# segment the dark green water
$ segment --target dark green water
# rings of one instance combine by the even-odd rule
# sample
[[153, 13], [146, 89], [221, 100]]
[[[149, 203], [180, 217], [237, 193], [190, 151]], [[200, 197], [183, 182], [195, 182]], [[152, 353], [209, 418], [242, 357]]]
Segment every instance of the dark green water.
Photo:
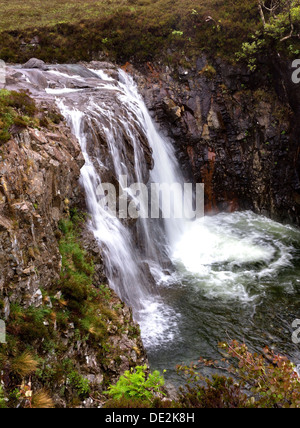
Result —
[[149, 310], [148, 317], [141, 329], [145, 331], [145, 342], [152, 369], [167, 370], [166, 378], [176, 384], [179, 380], [174, 369], [177, 364], [195, 362], [201, 357], [212, 359], [222, 358], [217, 348], [218, 342], [233, 339], [246, 342], [251, 349], [259, 352], [267, 345], [282, 354], [289, 356], [296, 364], [300, 364], [300, 346], [292, 343], [293, 321], [300, 318], [300, 231], [290, 226], [285, 226], [249, 212], [244, 213], [224, 214], [206, 218], [193, 225], [174, 249], [174, 258], [177, 268], [176, 275], [162, 279], [159, 287], [161, 298], [161, 303]]

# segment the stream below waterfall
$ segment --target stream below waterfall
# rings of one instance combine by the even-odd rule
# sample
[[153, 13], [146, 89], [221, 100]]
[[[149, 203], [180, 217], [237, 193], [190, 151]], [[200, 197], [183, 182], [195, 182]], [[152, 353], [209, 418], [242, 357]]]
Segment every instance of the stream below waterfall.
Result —
[[[171, 183], [184, 181], [171, 142], [162, 136], [151, 117], [132, 78], [123, 71], [107, 74], [102, 70], [95, 70], [77, 65], [63, 65], [41, 70], [18, 69], [24, 77], [23, 85], [32, 90], [36, 97], [53, 97], [80, 143], [85, 160], [81, 175], [81, 183], [85, 191], [87, 205], [91, 218], [90, 227], [101, 248], [110, 286], [133, 308], [134, 317], [140, 323], [142, 336], [152, 369], [166, 370], [166, 379], [177, 384], [176, 364], [195, 362], [200, 356], [211, 359], [219, 359], [218, 342], [233, 339], [246, 342], [252, 350], [260, 351], [266, 345], [289, 356], [296, 364], [300, 363], [300, 346], [292, 343], [293, 321], [300, 317], [300, 229], [280, 224], [250, 212], [223, 213], [198, 219], [192, 222], [184, 219], [139, 219], [134, 228], [110, 214], [99, 202], [97, 190], [104, 180], [127, 176], [128, 183], [118, 182], [122, 193], [127, 193], [134, 199], [128, 187], [131, 182]], [[149, 162], [145, 153], [151, 153], [154, 163], [149, 175]], [[146, 149], [146, 140], [151, 148]]]
[[264, 217], [249, 212], [221, 214], [199, 220], [187, 234], [183, 236], [174, 253], [174, 259], [177, 269], [172, 278], [162, 278], [160, 285], [160, 294], [168, 309], [170, 316], [167, 325], [161, 326], [160, 335], [155, 341], [155, 334], [150, 334], [154, 327], [169, 316], [157, 315], [153, 310], [154, 323], [149, 316], [142, 329], [151, 365], [160, 370], [168, 369], [166, 376], [175, 383], [179, 381], [174, 368], [177, 364], [195, 362], [201, 357], [209, 359], [218, 359], [223, 358], [218, 351], [218, 343], [235, 339], [241, 342], [245, 341], [253, 351], [260, 352], [266, 345], [281, 353], [289, 356], [296, 364], [300, 364], [300, 347], [292, 342], [292, 322], [300, 317], [300, 231], [292, 227], [279, 224]]

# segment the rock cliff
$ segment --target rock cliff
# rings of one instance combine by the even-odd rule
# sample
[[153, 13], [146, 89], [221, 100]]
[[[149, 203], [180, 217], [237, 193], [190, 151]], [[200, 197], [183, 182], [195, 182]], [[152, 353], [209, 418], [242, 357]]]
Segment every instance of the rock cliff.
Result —
[[250, 209], [278, 220], [299, 224], [300, 215], [299, 146], [299, 99], [300, 87], [291, 82], [292, 68], [283, 60], [275, 60], [271, 73], [253, 75], [246, 69], [230, 66], [223, 61], [217, 59], [212, 63], [204, 55], [194, 64], [187, 61], [186, 67], [167, 67], [159, 65], [148, 64], [141, 75], [136, 75], [148, 107], [159, 122], [163, 131], [175, 142], [178, 157], [188, 179], [205, 183], [206, 205], [206, 212], [232, 211], [239, 209]]
[[[12, 406], [30, 406], [32, 397], [45, 390], [56, 407], [99, 407], [103, 401], [102, 391], [128, 368], [147, 362], [138, 327], [132, 318], [132, 313], [108, 287], [103, 267], [101, 252], [82, 215], [75, 226], [75, 217], [79, 207], [84, 207], [84, 196], [79, 184], [80, 171], [84, 161], [79, 144], [66, 125], [52, 101], [39, 99], [36, 117], [39, 127], [11, 126], [11, 138], [0, 146], [0, 318], [6, 321], [6, 343], [0, 347], [1, 382]], [[74, 305], [75, 297], [71, 295], [64, 299], [64, 290], [70, 285], [81, 287], [86, 282], [84, 293], [76, 296], [79, 310]], [[12, 392], [17, 388], [21, 389], [17, 398]], [[82, 261], [82, 267], [74, 262], [76, 257]], [[81, 278], [79, 283], [75, 283], [76, 277]], [[31, 391], [26, 397], [25, 390]]]

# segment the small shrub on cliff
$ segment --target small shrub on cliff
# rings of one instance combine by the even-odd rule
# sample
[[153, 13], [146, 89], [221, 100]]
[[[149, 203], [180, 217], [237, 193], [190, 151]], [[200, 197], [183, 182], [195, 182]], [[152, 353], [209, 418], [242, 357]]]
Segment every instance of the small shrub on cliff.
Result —
[[164, 395], [162, 388], [164, 385], [164, 379], [157, 370], [147, 375], [147, 366], [137, 366], [135, 370], [126, 371], [120, 378], [116, 385], [110, 386], [109, 390], [105, 393], [115, 400], [127, 399], [140, 401], [152, 403], [157, 395]]
[[204, 75], [206, 77], [211, 80], [216, 76], [216, 69], [211, 65], [207, 64], [199, 73], [200, 75]]
[[63, 366], [66, 376], [67, 380], [67, 384], [76, 391], [77, 394], [82, 398], [86, 397], [89, 395], [90, 391], [90, 385], [88, 379], [84, 378], [78, 371], [74, 365], [74, 361], [67, 359], [63, 362]]
[[23, 308], [18, 305], [14, 304], [10, 306], [11, 308], [10, 322], [7, 328], [9, 334], [13, 336], [18, 338], [20, 346], [23, 343], [29, 344], [33, 344], [36, 340], [43, 340], [43, 342], [50, 337], [51, 334], [45, 323], [49, 318], [51, 312], [49, 308], [40, 307], [42, 308], [29, 307], [27, 310]]
[[73, 371], [68, 375], [68, 379], [70, 383], [70, 384], [77, 392], [80, 397], [84, 397], [88, 396], [90, 392], [89, 380], [81, 376], [78, 372], [74, 371]]
[[12, 107], [18, 110], [23, 114], [30, 117], [33, 117], [37, 111], [37, 108], [34, 100], [29, 96], [27, 92], [23, 91], [18, 92], [14, 91], [10, 91], [8, 96], [7, 98], [7, 102], [8, 106]]
[[250, 40], [243, 43], [240, 51], [236, 54], [238, 59], [246, 61], [250, 71], [255, 71], [259, 63], [258, 59], [264, 56], [269, 52], [283, 52], [287, 55], [294, 57], [299, 54], [300, 50], [299, 32], [300, 28], [300, 9], [298, 0], [279, 1], [271, 3], [263, 0], [257, 1], [260, 10], [260, 14], [257, 18], [260, 22], [260, 27], [252, 35]]

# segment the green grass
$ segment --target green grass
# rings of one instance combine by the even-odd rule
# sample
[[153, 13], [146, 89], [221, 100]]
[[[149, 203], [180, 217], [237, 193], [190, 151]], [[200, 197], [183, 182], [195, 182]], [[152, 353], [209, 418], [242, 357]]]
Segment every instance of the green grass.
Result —
[[[150, 60], [159, 55], [169, 47], [173, 48], [180, 56], [189, 55], [198, 55], [201, 50], [210, 51], [233, 59], [235, 52], [254, 30], [260, 26], [256, 0], [196, 0], [84, 0], [80, 1], [54, 0], [45, 1], [39, 0], [29, 0], [25, 2], [18, 0], [3, 0], [0, 5], [0, 57], [5, 60], [23, 62], [33, 55], [48, 61], [68, 61], [89, 60], [97, 56], [97, 52], [104, 51], [111, 57], [119, 61], [133, 60], [139, 62]], [[34, 36], [38, 36], [40, 44], [38, 48], [30, 46], [20, 49], [21, 41], [30, 42]], [[207, 16], [211, 16], [214, 21], [206, 22]]]
[[[18, 0], [2, 0], [0, 4], [0, 58], [8, 62], [24, 62], [33, 56], [48, 62], [69, 62], [88, 61], [104, 57], [122, 63], [129, 61], [137, 65], [158, 59], [162, 62], [172, 65], [180, 64], [186, 66], [203, 52], [212, 58], [221, 57], [232, 63], [237, 62], [236, 53], [241, 51], [253, 41], [252, 35], [256, 33], [259, 42], [264, 35], [256, 0], [165, 0], [79, 0], [75, 1], [63, 0], [27, 0], [26, 2]], [[267, 50], [269, 55], [276, 50], [289, 56], [300, 51], [300, 42], [296, 37], [281, 43], [279, 33], [286, 36], [290, 31], [288, 15], [283, 14], [280, 19], [268, 27], [267, 42], [263, 56]], [[297, 7], [293, 16], [295, 35], [300, 27]]]
[[78, 22], [83, 19], [92, 19], [101, 17], [105, 14], [111, 13], [122, 4], [122, 1], [96, 0], [75, 1], [71, 2], [68, 0], [53, 0], [45, 2], [44, 0], [27, 0], [26, 2], [19, 0], [2, 0], [0, 7], [0, 31], [7, 30], [21, 30], [31, 27], [35, 27], [38, 22], [39, 27], [46, 26], [50, 26], [67, 22], [71, 24]]
[[37, 128], [44, 127], [51, 129], [53, 125], [58, 123], [63, 119], [55, 110], [46, 112], [47, 114], [40, 110], [36, 104], [34, 99], [29, 96], [27, 92], [23, 91], [17, 92], [4, 89], [0, 89], [0, 146], [8, 142], [14, 133], [17, 133], [28, 127]]
[[10, 130], [13, 124], [21, 128], [25, 128], [28, 126], [34, 126], [38, 125], [34, 117], [37, 111], [35, 103], [33, 99], [29, 97], [27, 93], [23, 92], [8, 91], [3, 89], [4, 90], [0, 90], [0, 145], [8, 141], [11, 137]]
[[79, 1], [59, 0], [48, 0], [45, 7], [45, 0], [27, 0], [26, 2], [19, 0], [3, 0], [0, 5], [0, 31], [15, 30], [20, 30], [37, 26], [41, 27], [46, 26], [51, 26], [63, 23], [73, 24], [85, 20], [103, 19], [121, 12], [127, 12], [136, 14], [139, 18], [141, 22], [146, 20], [151, 25], [156, 25], [172, 16], [172, 17], [182, 19], [193, 13], [194, 17], [198, 13], [206, 13], [212, 15], [216, 14], [218, 19], [220, 16], [219, 11], [225, 20], [235, 17], [234, 9], [239, 10], [242, 14], [241, 6], [235, 7], [241, 2], [233, 1], [203, 0], [173, 0], [169, 1], [155, 0], [90, 0]]

